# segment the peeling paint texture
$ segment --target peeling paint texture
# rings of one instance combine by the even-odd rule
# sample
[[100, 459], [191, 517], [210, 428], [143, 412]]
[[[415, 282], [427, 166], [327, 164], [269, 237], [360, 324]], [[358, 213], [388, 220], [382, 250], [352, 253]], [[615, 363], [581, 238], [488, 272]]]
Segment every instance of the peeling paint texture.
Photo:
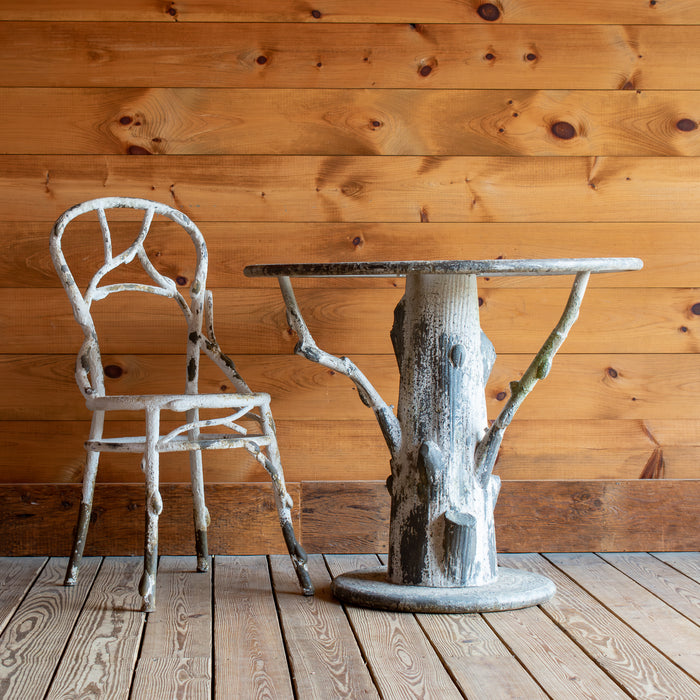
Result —
[[[207, 533], [210, 517], [205, 504], [201, 451], [207, 449], [245, 448], [255, 456], [270, 474], [281, 527], [304, 594], [314, 594], [304, 551], [295, 539], [291, 517], [292, 500], [286, 488], [276, 438], [268, 394], [253, 393], [236, 370], [234, 363], [220, 348], [214, 335], [212, 294], [206, 287], [208, 259], [204, 238], [198, 228], [185, 214], [164, 204], [142, 199], [111, 197], [84, 202], [66, 211], [55, 223], [50, 238], [52, 260], [73, 307], [74, 315], [85, 337], [76, 360], [76, 381], [93, 415], [90, 436], [86, 443], [87, 456], [78, 524], [65, 580], [67, 586], [76, 582], [89, 524], [100, 452], [140, 452], [146, 484], [144, 570], [139, 588], [145, 612], [154, 610], [158, 551], [158, 520], [163, 509], [159, 488], [159, 455], [164, 452], [189, 451], [194, 505], [194, 523], [198, 570], [206, 571], [208, 566]], [[147, 293], [173, 299], [182, 311], [186, 325], [187, 359], [183, 395], [107, 395], [97, 332], [91, 314], [92, 303], [124, 291]], [[159, 272], [148, 257], [144, 243], [155, 215], [166, 217], [180, 225], [191, 238], [197, 254], [196, 267], [187, 300], [178, 289], [177, 282]], [[83, 292], [77, 285], [70, 271], [61, 247], [63, 236], [68, 224], [78, 217], [96, 211], [102, 236], [104, 261]], [[143, 211], [143, 219], [136, 237], [126, 250], [115, 255], [106, 211], [121, 208]], [[103, 439], [104, 412], [115, 410], [143, 411], [145, 418], [145, 435]], [[197, 391], [201, 351], [217, 365], [237, 393], [201, 394]], [[139, 261], [153, 283], [101, 284], [104, 277], [113, 270], [135, 260]], [[160, 435], [160, 415], [163, 410], [184, 413], [184, 424], [164, 435]], [[199, 410], [212, 408], [231, 411], [226, 417], [200, 420]], [[240, 423], [243, 418], [253, 421], [256, 428], [252, 433]], [[212, 428], [224, 428], [226, 432], [207, 432]]]
[[[635, 258], [590, 258], [586, 259], [344, 262], [327, 264], [255, 265], [244, 269], [247, 276], [277, 276], [287, 308], [288, 322], [299, 338], [295, 352], [351, 378], [363, 402], [375, 411], [390, 454], [391, 476], [386, 480], [391, 499], [388, 567], [378, 572], [345, 574], [334, 581], [334, 592], [344, 601], [373, 607], [422, 612], [499, 610], [541, 603], [553, 596], [555, 586], [543, 576], [505, 570], [497, 567], [494, 516], [501, 481], [493, 471], [503, 435], [520, 405], [539, 380], [546, 378], [555, 355], [576, 320], [590, 274], [639, 269], [643, 263]], [[391, 338], [400, 373], [398, 406], [395, 414], [351, 360], [330, 355], [317, 347], [302, 317], [290, 280], [290, 276], [364, 276], [406, 277], [405, 293], [395, 310]], [[477, 277], [485, 275], [574, 275], [572, 290], [561, 318], [521, 378], [510, 383], [511, 396], [491, 426], [487, 420], [485, 388], [497, 354], [480, 327]]]

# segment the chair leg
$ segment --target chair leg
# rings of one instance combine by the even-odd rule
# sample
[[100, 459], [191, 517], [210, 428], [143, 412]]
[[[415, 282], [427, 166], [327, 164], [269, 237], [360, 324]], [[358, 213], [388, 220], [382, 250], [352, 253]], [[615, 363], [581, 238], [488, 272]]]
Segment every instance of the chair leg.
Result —
[[193, 509], [197, 562], [197, 571], [206, 572], [209, 566], [208, 556], [207, 530], [210, 523], [210, 516], [205, 504], [201, 450], [192, 450], [190, 454], [191, 482], [193, 497]]
[[162, 500], [159, 490], [159, 454], [157, 448], [157, 442], [159, 435], [159, 422], [160, 418], [158, 408], [149, 407], [146, 412], [146, 450], [143, 457], [142, 467], [145, 474], [146, 489], [145, 510], [144, 568], [139, 587], [139, 592], [142, 597], [142, 611], [151, 612], [155, 611], [156, 578], [158, 559], [158, 519], [163, 507]]
[[[99, 452], [87, 451], [85, 468], [83, 478], [82, 494], [75, 534], [64, 581], [64, 586], [71, 586], [76, 584], [90, 522], [96, 476], [99, 460]], [[104, 411], [97, 411], [93, 415], [89, 439], [99, 439], [102, 435], [104, 419]]]
[[265, 455], [256, 445], [252, 451], [271, 476], [279, 518], [284, 538], [303, 593], [309, 596], [314, 594], [314, 587], [309, 574], [307, 562], [308, 558], [307, 554], [296, 538], [291, 517], [291, 510], [293, 502], [286, 488], [272, 417], [269, 406], [261, 406], [264, 432], [271, 440], [268, 450], [269, 456]]

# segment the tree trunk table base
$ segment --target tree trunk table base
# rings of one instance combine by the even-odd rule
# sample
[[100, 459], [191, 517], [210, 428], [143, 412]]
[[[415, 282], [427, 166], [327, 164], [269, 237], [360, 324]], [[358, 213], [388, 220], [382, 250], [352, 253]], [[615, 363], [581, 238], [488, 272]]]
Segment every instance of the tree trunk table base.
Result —
[[541, 604], [549, 600], [555, 593], [555, 584], [544, 576], [526, 571], [498, 567], [496, 580], [490, 584], [460, 587], [441, 587], [395, 584], [388, 580], [387, 567], [358, 570], [343, 574], [334, 579], [331, 592], [342, 602], [376, 609], [420, 613], [463, 613], [503, 611]]
[[[296, 353], [352, 379], [363, 402], [374, 410], [389, 450], [391, 474], [387, 480], [391, 503], [387, 568], [343, 574], [334, 581], [333, 592], [343, 601], [374, 608], [416, 612], [467, 612], [515, 609], [544, 602], [555, 594], [555, 584], [540, 575], [497, 567], [494, 514], [501, 479], [492, 473], [503, 435], [519, 406], [538, 381], [547, 377], [554, 357], [576, 319], [590, 273], [640, 269], [642, 262], [634, 257], [610, 259], [374, 262], [254, 266], [244, 269], [247, 276], [278, 276], [290, 326], [299, 336]], [[400, 374], [399, 396], [396, 414], [350, 358], [330, 355], [317, 346], [302, 317], [289, 280], [290, 276], [340, 276], [406, 276], [405, 294], [395, 309], [391, 338]], [[575, 274], [571, 292], [561, 318], [521, 378], [510, 383], [510, 396], [495, 421], [488, 423], [485, 390], [497, 354], [479, 324], [478, 276]]]

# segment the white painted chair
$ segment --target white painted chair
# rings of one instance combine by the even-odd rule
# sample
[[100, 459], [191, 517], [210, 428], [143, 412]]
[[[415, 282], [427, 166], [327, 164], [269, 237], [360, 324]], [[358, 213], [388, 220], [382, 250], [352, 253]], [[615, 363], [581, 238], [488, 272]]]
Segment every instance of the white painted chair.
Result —
[[[268, 394], [253, 393], [237, 372], [233, 363], [219, 348], [213, 331], [212, 296], [206, 287], [208, 259], [204, 238], [195, 224], [181, 212], [163, 204], [143, 199], [109, 197], [84, 202], [68, 210], [56, 221], [51, 234], [51, 256], [85, 338], [76, 360], [76, 381], [93, 415], [89, 439], [85, 442], [87, 455], [78, 523], [64, 585], [73, 585], [76, 580], [89, 525], [99, 456], [101, 452], [141, 452], [146, 492], [146, 530], [143, 573], [139, 588], [145, 612], [154, 610], [158, 543], [158, 520], [162, 507], [159, 485], [159, 453], [188, 450], [190, 458], [198, 571], [206, 571], [208, 564], [207, 533], [209, 517], [204, 498], [201, 450], [245, 448], [265, 467], [271, 477], [282, 531], [303, 592], [312, 596], [313, 588], [307, 569], [306, 554], [295, 538], [291, 517], [292, 502], [285, 486]], [[107, 396], [97, 333], [91, 313], [92, 303], [115, 293], [139, 291], [174, 299], [183, 313], [187, 327], [187, 351], [184, 394]], [[155, 214], [179, 224], [189, 234], [196, 251], [196, 269], [187, 300], [173, 280], [159, 272], [148, 257], [144, 244]], [[67, 224], [87, 212], [96, 212], [102, 235], [104, 261], [84, 291], [80, 290], [71, 273], [62, 249], [62, 240]], [[142, 210], [143, 219], [135, 238], [128, 248], [115, 255], [106, 211], [119, 208]], [[145, 435], [119, 438], [103, 438], [103, 426], [106, 411], [143, 411], [145, 418]], [[198, 387], [200, 355], [202, 351], [220, 368], [237, 393], [199, 394]], [[135, 260], [140, 262], [152, 283], [132, 283], [100, 284], [108, 273]], [[162, 410], [184, 413], [184, 422], [176, 429], [161, 436], [160, 417]], [[199, 409], [226, 409], [226, 417], [200, 420]], [[251, 433], [240, 422], [244, 420], [256, 427]], [[214, 427], [225, 432], [214, 434], [208, 431]]]

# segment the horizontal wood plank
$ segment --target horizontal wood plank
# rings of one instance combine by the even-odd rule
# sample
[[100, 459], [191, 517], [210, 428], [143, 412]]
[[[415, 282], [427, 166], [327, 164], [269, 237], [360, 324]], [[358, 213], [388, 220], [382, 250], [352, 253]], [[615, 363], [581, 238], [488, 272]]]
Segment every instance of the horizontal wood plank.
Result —
[[453, 90], [251, 89], [149, 88], [127, 88], [0, 88], [0, 97], [5, 125], [0, 137], [1, 154], [127, 154], [136, 152], [175, 155], [295, 154], [302, 155], [629, 155], [700, 155], [700, 130], [691, 127], [700, 117], [700, 91]]
[[[209, 221], [190, 211], [205, 236], [210, 256], [208, 283], [213, 288], [278, 289], [277, 279], [243, 277], [243, 266], [255, 263], [316, 262], [390, 260], [407, 257], [415, 260], [574, 257], [640, 257], [645, 263], [640, 271], [590, 276], [589, 288], [697, 287], [700, 262], [696, 223], [579, 223], [526, 222], [498, 223], [342, 223]], [[0, 288], [61, 288], [49, 255], [48, 239], [51, 223], [28, 221], [0, 221], [0, 244], [6, 253], [0, 260]], [[146, 242], [147, 249], [165, 274], [190, 280], [193, 274], [193, 249], [189, 238], [174, 225], [156, 220]], [[98, 269], [102, 253], [96, 223], [76, 220], [63, 238], [67, 257], [72, 261], [77, 255], [84, 270]], [[399, 289], [403, 281], [392, 278], [349, 278], [327, 279], [301, 278], [294, 281], [295, 288], [320, 287], [362, 289], [368, 288]], [[570, 276], [508, 277], [479, 278], [479, 288], [506, 287], [570, 287]], [[134, 228], [131, 222], [110, 222], [115, 241], [125, 241]], [[79, 270], [74, 270], [78, 282], [85, 283]], [[216, 318], [222, 312], [217, 303]]]
[[[604, 289], [588, 290], [578, 320], [561, 348], [560, 353], [700, 353], [700, 313], [700, 288], [650, 289]], [[319, 346], [334, 354], [392, 354], [390, 335], [394, 308], [402, 297], [403, 283], [397, 289], [336, 289], [331, 285], [326, 289], [300, 290], [296, 296], [305, 320]], [[187, 325], [176, 302], [145, 294], [123, 293], [93, 305], [91, 310], [101, 339], [101, 352], [182, 354]], [[228, 354], [292, 354], [298, 337], [289, 330], [282, 295], [275, 289], [223, 289], [214, 291], [216, 333], [219, 344]], [[63, 290], [27, 289], [0, 289], [0, 322], [6, 334], [2, 352], [22, 354], [50, 349], [55, 353], [71, 353], [81, 347], [84, 338]], [[565, 289], [484, 289], [479, 292], [481, 326], [499, 354], [536, 353], [561, 317], [569, 292]], [[33, 319], [30, 327], [26, 322], [27, 315]]]
[[[547, 379], [539, 383], [518, 412], [520, 419], [590, 419], [697, 420], [699, 409], [697, 398], [700, 387], [700, 355], [570, 354], [557, 357]], [[369, 420], [373, 415], [358, 399], [355, 387], [346, 377], [297, 356], [259, 356], [241, 355], [233, 357], [240, 372], [254, 390], [271, 393], [273, 415], [282, 420]], [[4, 391], [0, 398], [0, 420], [86, 420], [90, 415], [74, 381], [74, 355], [0, 355], [0, 378]], [[184, 363], [173, 356], [103, 355], [103, 361], [118, 378], [107, 380], [107, 393], [118, 394], [182, 392], [184, 380]], [[532, 360], [532, 355], [500, 355], [485, 390], [489, 417], [495, 419], [508, 395], [510, 382], [520, 378]], [[364, 354], [353, 359], [389, 404], [397, 404], [398, 374], [394, 356]], [[209, 363], [203, 363], [200, 390], [204, 393], [219, 393], [231, 389], [220, 370]], [[133, 420], [135, 416], [127, 412], [113, 411], [109, 419]]]
[[[589, 551], [692, 550], [700, 524], [696, 506], [700, 491], [700, 480], [647, 480], [589, 481], [504, 481], [496, 512], [497, 538], [499, 552], [550, 551]], [[296, 532], [309, 552], [351, 553], [387, 550], [390, 499], [383, 482], [334, 481], [287, 484], [297, 507], [301, 509], [301, 525], [295, 516]], [[0, 486], [0, 497], [6, 524], [0, 556], [34, 556], [68, 551], [81, 490], [78, 485], [26, 485]], [[205, 491], [212, 516], [210, 547], [212, 554], [286, 553], [268, 484], [207, 484]], [[93, 521], [87, 541], [86, 553], [141, 555], [143, 523], [143, 489], [141, 485], [97, 485]], [[161, 522], [161, 551], [165, 554], [190, 554], [194, 545], [190, 532], [191, 496], [188, 484], [163, 485], [162, 490], [165, 508]]]
[[671, 3], [631, 3], [626, 0], [575, 0], [565, 3], [552, 3], [547, 0], [501, 0], [497, 5], [498, 15], [488, 14], [486, 19], [478, 11], [484, 3], [478, 0], [456, 3], [450, 0], [436, 0], [428, 5], [417, 0], [357, 0], [350, 4], [342, 0], [325, 0], [319, 10], [310, 5], [292, 3], [287, 0], [272, 0], [253, 6], [240, 0], [211, 0], [205, 3], [179, 4], [172, 2], [158, 4], [144, 0], [125, 0], [117, 4], [95, 4], [87, 0], [63, 0], [60, 4], [47, 0], [5, 0], [0, 10], [0, 20], [102, 21], [221, 22], [401, 22], [453, 22], [483, 24], [490, 21], [521, 24], [553, 24], [570, 23], [593, 24], [623, 23], [646, 24], [700, 24], [700, 12], [693, 0], [681, 0]]
[[[222, 23], [133, 23], [126, 33], [121, 22], [6, 22], [0, 23], [0, 62], [5, 66], [0, 85], [10, 87], [153, 87], [275, 87], [288, 88], [321, 87], [532, 89], [696, 89], [700, 73], [700, 26], [648, 26], [558, 25], [556, 32], [544, 25], [469, 24], [420, 24]], [[676, 69], [682, 55], [683, 70]]]
[[166, 201], [197, 220], [357, 222], [504, 222], [509, 221], [688, 222], [700, 219], [700, 158], [560, 157], [492, 157], [340, 156], [336, 157], [292, 156], [175, 156], [164, 158], [121, 156], [0, 156], [0, 204], [5, 220], [52, 221], [73, 204], [97, 196], [136, 196]]
[[[495, 514], [497, 546], [501, 552], [521, 552], [547, 548], [545, 542], [552, 544], [555, 551], [614, 551], [651, 549], [690, 550], [697, 541], [697, 529], [700, 524], [696, 505], [700, 490], [700, 481], [631, 480], [625, 481], [504, 481]], [[312, 551], [356, 552], [361, 551], [384, 551], [387, 547], [390, 499], [383, 482], [304, 482], [302, 486], [303, 529], [305, 545]], [[335, 530], [335, 523], [344, 523], [343, 531]]]
[[[4, 514], [3, 544], [0, 550], [9, 556], [21, 552], [23, 556], [47, 553], [69, 554], [80, 501], [81, 488], [77, 485], [27, 485], [0, 487], [0, 497]], [[226, 485], [208, 484], [205, 491], [212, 520], [208, 533], [210, 552], [215, 553], [252, 554], [262, 552], [286, 553], [271, 486], [267, 483]], [[117, 485], [97, 484], [91, 522], [85, 550], [87, 555], [108, 553], [143, 556], [145, 491], [142, 484]], [[159, 522], [159, 553], [167, 555], [194, 554], [194, 527], [192, 519], [192, 496], [189, 484], [162, 484], [160, 490], [165, 508]], [[292, 516], [296, 532], [300, 532], [299, 511], [300, 493], [298, 484], [288, 483], [288, 490], [295, 504]]]
[[[700, 460], [700, 431], [698, 420], [522, 420], [516, 417], [507, 432], [499, 454], [496, 472], [504, 479], [630, 479], [641, 478], [693, 479], [698, 476], [697, 464]], [[276, 420], [276, 429], [286, 478], [290, 481], [345, 480], [377, 480], [386, 478], [389, 472], [389, 454], [376, 421], [369, 417], [365, 420]], [[42, 421], [0, 421], [0, 483], [79, 483], [86, 457], [83, 444], [89, 432], [89, 421], [57, 421], [48, 424]], [[267, 474], [258, 462], [243, 449], [233, 453], [215, 449], [204, 456], [205, 479], [212, 483], [265, 482]], [[97, 478], [100, 483], [134, 483], [143, 479], [138, 456], [103, 452]], [[161, 482], [186, 483], [190, 477], [189, 459], [185, 452], [161, 455]], [[143, 421], [109, 421], [106, 435], [137, 435], [143, 431]], [[161, 428], [167, 432], [177, 427], [176, 422], [164, 421]], [[47, 449], [47, 431], [51, 438], [51, 449]]]

